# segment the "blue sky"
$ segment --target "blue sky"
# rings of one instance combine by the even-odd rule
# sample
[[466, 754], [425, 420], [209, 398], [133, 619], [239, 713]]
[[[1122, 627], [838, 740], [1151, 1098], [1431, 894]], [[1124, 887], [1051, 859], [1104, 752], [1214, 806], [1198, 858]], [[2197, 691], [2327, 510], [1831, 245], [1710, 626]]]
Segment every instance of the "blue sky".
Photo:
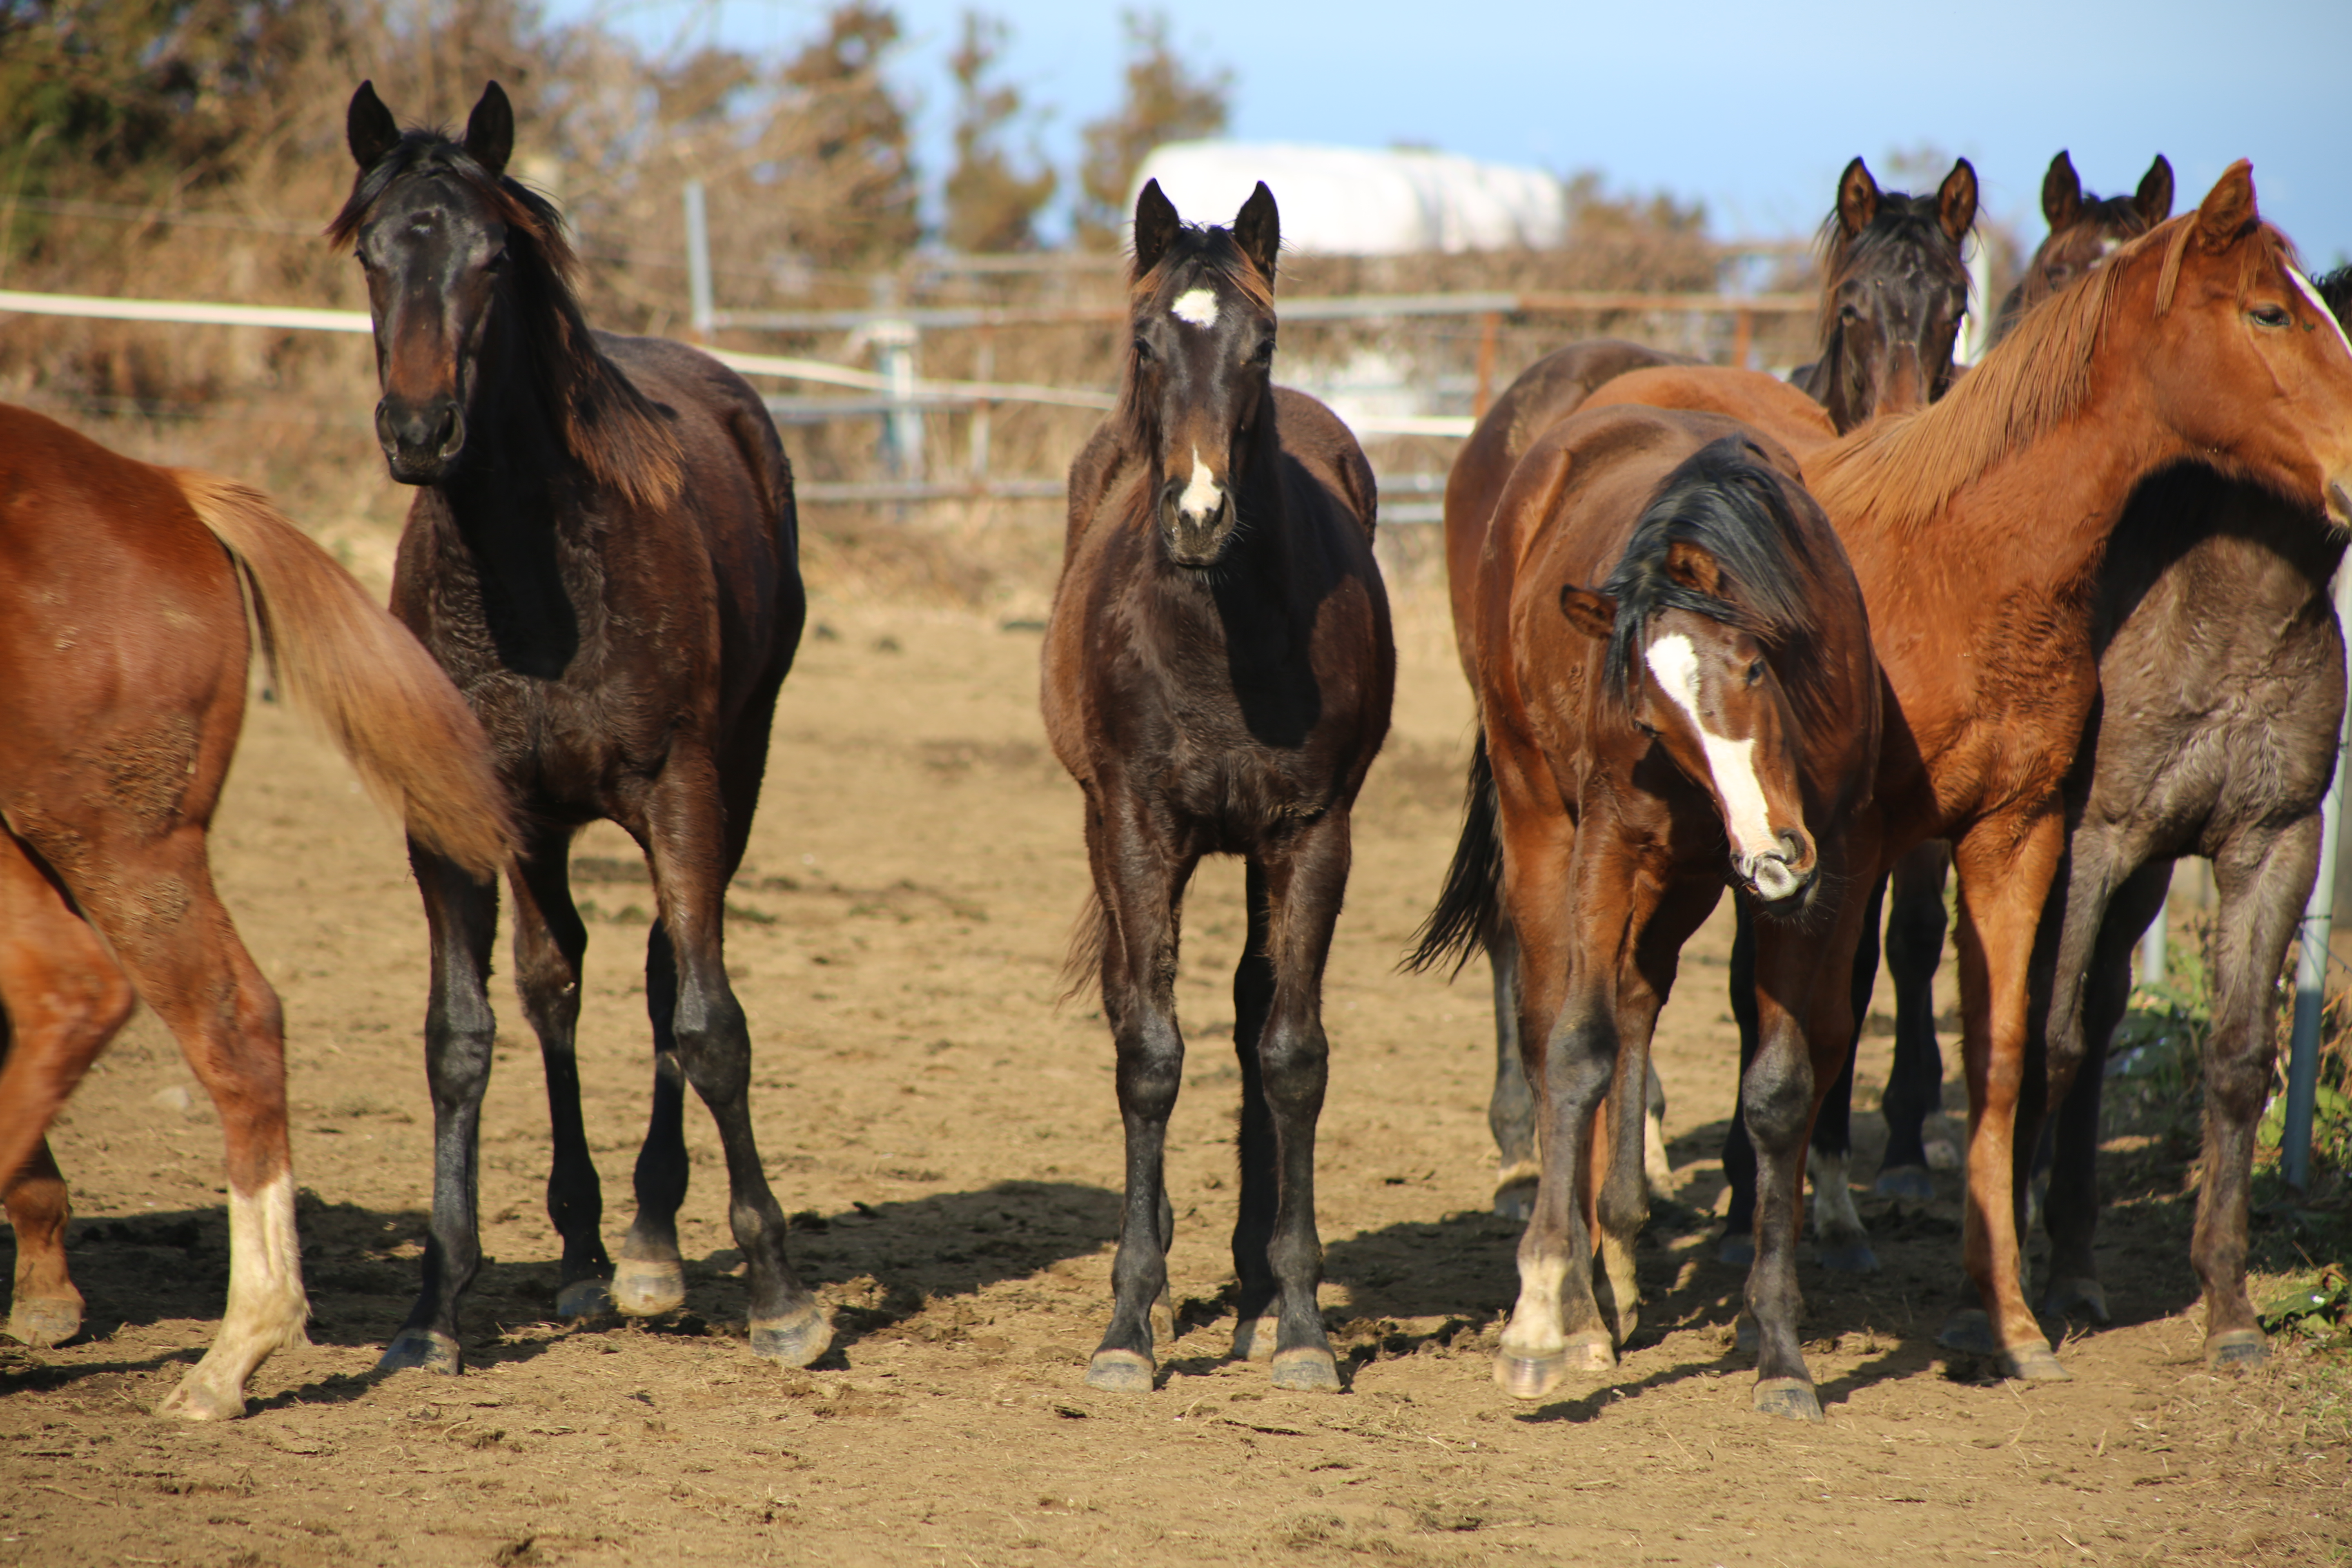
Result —
[[[2263, 213], [2297, 241], [2315, 270], [2352, 258], [2352, 4], [2345, 0], [2144, 0], [2085, 5], [1997, 0], [1947, 6], [1786, 0], [1779, 5], [1573, 4], [1501, 0], [1461, 7], [1377, 0], [1311, 6], [1274, 0], [1188, 0], [1165, 5], [1174, 45], [1200, 67], [1232, 70], [1234, 136], [1376, 146], [1411, 141], [1475, 157], [1601, 173], [1613, 189], [1664, 189], [1706, 203], [1714, 231], [1724, 237], [1810, 233], [1827, 209], [1843, 163], [1928, 146], [1971, 158], [1990, 212], [2040, 239], [2039, 184], [2052, 154], [2064, 146], [2092, 191], [2128, 192], [2159, 150], [2177, 169], [2180, 207], [2194, 204], [2232, 158], [2252, 157]], [[995, 0], [982, 7], [1012, 26], [1002, 72], [1050, 114], [1036, 130], [1044, 151], [1066, 173], [1075, 163], [1079, 126], [1115, 105], [1125, 48], [1118, 5]], [[803, 0], [549, 0], [557, 19], [595, 16], [656, 47], [715, 40], [760, 51], [785, 51], [817, 31], [825, 7]], [[919, 104], [919, 153], [928, 182], [944, 173], [951, 89], [945, 66], [964, 6], [950, 0], [898, 0], [908, 37], [892, 72]]]

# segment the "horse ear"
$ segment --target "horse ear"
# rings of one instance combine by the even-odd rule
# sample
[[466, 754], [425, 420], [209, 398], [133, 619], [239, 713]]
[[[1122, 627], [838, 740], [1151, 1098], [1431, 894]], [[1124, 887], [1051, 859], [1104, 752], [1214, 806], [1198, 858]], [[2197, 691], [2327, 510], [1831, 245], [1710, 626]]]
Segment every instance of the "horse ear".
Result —
[[2224, 251], [2260, 220], [2250, 161], [2241, 159], [2230, 166], [2199, 206], [2195, 221], [2200, 244], [2210, 251]]
[[2139, 185], [2135, 197], [2135, 205], [2147, 226], [2152, 227], [2165, 221], [2170, 216], [2175, 195], [2174, 172], [2164, 155], [2158, 153]]
[[1141, 278], [1158, 265], [1175, 237], [1181, 221], [1172, 202], [1164, 195], [1156, 178], [1147, 182], [1138, 199], [1133, 226], [1135, 276]]
[[512, 149], [514, 130], [511, 104], [499, 83], [491, 79], [469, 116], [463, 144], [467, 154], [495, 178], [502, 175]]
[[357, 164], [362, 172], [372, 168], [397, 146], [401, 134], [393, 115], [374, 91], [372, 80], [363, 80], [352, 97], [347, 111], [347, 143]]
[[2042, 207], [2050, 232], [2055, 233], [2074, 225], [2080, 219], [2083, 203], [2081, 183], [2067, 151], [2062, 150], [2053, 160], [2045, 175], [2042, 195]]
[[1276, 203], [1269, 188], [1261, 180], [1237, 214], [1232, 231], [1237, 242], [1271, 289], [1275, 279], [1279, 245], [1279, 225]]
[[1605, 641], [1613, 635], [1617, 607], [1617, 602], [1610, 596], [1571, 584], [1564, 584], [1560, 591], [1559, 601], [1563, 615], [1573, 626], [1589, 636]]
[[1838, 217], [1843, 230], [1849, 238], [1860, 234], [1874, 219], [1880, 202], [1880, 190], [1861, 157], [1855, 157], [1850, 162], [1840, 179], [1837, 202]]
[[1956, 247], [1961, 244], [1975, 221], [1979, 198], [1978, 178], [1968, 159], [1959, 158], [1938, 191], [1938, 220], [1942, 230]]
[[1684, 586], [1712, 597], [1719, 597], [1722, 577], [1720, 566], [1712, 555], [1688, 542], [1676, 541], [1669, 545], [1664, 563], [1667, 575]]

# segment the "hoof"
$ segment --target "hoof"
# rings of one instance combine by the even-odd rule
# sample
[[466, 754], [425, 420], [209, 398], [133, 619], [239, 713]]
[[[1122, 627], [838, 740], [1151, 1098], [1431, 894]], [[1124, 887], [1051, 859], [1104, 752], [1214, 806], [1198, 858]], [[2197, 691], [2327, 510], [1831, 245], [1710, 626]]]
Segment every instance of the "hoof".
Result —
[[1496, 1354], [1493, 1374], [1496, 1384], [1514, 1399], [1533, 1400], [1547, 1396], [1564, 1381], [1568, 1368], [1565, 1355], [1558, 1354], [1538, 1357], [1519, 1357], [1506, 1352]]
[[1231, 1354], [1233, 1359], [1247, 1361], [1266, 1361], [1275, 1357], [1279, 1321], [1276, 1315], [1243, 1319], [1236, 1324]]
[[1131, 1351], [1113, 1349], [1097, 1352], [1091, 1359], [1086, 1378], [1088, 1386], [1103, 1392], [1124, 1394], [1147, 1394], [1152, 1390], [1155, 1368], [1150, 1358]]
[[1727, 1232], [1719, 1244], [1717, 1256], [1718, 1260], [1726, 1264], [1743, 1268], [1752, 1266], [1757, 1257], [1753, 1235], [1749, 1232], [1732, 1233]]
[[1318, 1347], [1302, 1347], [1275, 1353], [1272, 1359], [1272, 1382], [1276, 1387], [1286, 1390], [1315, 1393], [1339, 1392], [1341, 1386], [1334, 1355], [1329, 1350]]
[[1752, 1407], [1759, 1414], [1790, 1420], [1822, 1422], [1824, 1418], [1813, 1384], [1800, 1378], [1759, 1379], [1752, 1394]]
[[2210, 1369], [2216, 1371], [2249, 1372], [2260, 1367], [2269, 1359], [2266, 1339], [2258, 1328], [2221, 1331], [2209, 1337], [2205, 1348], [2206, 1362]]
[[245, 1415], [246, 1402], [242, 1386], [224, 1390], [213, 1383], [201, 1364], [187, 1374], [158, 1408], [158, 1414], [193, 1421], [236, 1420]]
[[1902, 1201], [1923, 1203], [1932, 1200], [1935, 1194], [1930, 1173], [1925, 1165], [1905, 1165], [1883, 1168], [1873, 1187], [1876, 1195]]
[[2005, 1377], [2032, 1382], [2070, 1381], [2072, 1376], [2045, 1342], [2034, 1342], [2003, 1348], [2000, 1356], [2001, 1371]]
[[1736, 1319], [1734, 1344], [1736, 1351], [1743, 1354], [1754, 1355], [1760, 1352], [1760, 1329], [1758, 1321], [1751, 1312], [1743, 1310]]
[[2000, 1354], [2002, 1349], [1995, 1342], [1989, 1313], [1980, 1309], [1964, 1309], [1952, 1313], [1936, 1337], [1937, 1344], [1947, 1350], [1965, 1354], [1988, 1356]]
[[2078, 1278], [2059, 1278], [2052, 1280], [2042, 1309], [2042, 1317], [2062, 1320], [2074, 1314], [2077, 1309], [2095, 1324], [2103, 1327], [2109, 1325], [2112, 1321], [2102, 1286], [2096, 1279]]
[[618, 1266], [611, 1289], [614, 1306], [622, 1314], [634, 1317], [650, 1317], [671, 1311], [684, 1304], [686, 1294], [682, 1265], [675, 1261], [651, 1262], [624, 1259]]
[[1496, 1189], [1493, 1204], [1494, 1213], [1500, 1217], [1524, 1223], [1531, 1218], [1538, 1192], [1537, 1180], [1529, 1179], [1507, 1179]]
[[1175, 1317], [1170, 1292], [1164, 1287], [1151, 1307], [1149, 1317], [1149, 1324], [1156, 1346], [1172, 1344], [1177, 1337]]
[[573, 1321], [587, 1321], [612, 1315], [615, 1310], [611, 1282], [603, 1279], [586, 1279], [573, 1281], [562, 1287], [557, 1298], [556, 1309], [559, 1318]]
[[1856, 1273], [1876, 1273], [1881, 1266], [1870, 1244], [1865, 1239], [1837, 1244], [1823, 1244], [1816, 1252], [1816, 1261], [1819, 1267], [1830, 1270]]
[[463, 1370], [463, 1355], [456, 1339], [429, 1331], [404, 1330], [387, 1347], [378, 1363], [377, 1371], [389, 1372], [415, 1369], [459, 1376]]
[[796, 1317], [772, 1320], [752, 1320], [750, 1325], [750, 1344], [754, 1356], [789, 1367], [804, 1367], [822, 1357], [832, 1344], [833, 1331], [824, 1310], [813, 1305]]
[[47, 1298], [17, 1300], [11, 1310], [5, 1331], [8, 1336], [31, 1348], [43, 1349], [58, 1346], [73, 1338], [80, 1331], [82, 1304], [79, 1299]]
[[1604, 1373], [1615, 1371], [1619, 1363], [1613, 1344], [1608, 1335], [1570, 1336], [1563, 1355], [1564, 1363], [1569, 1371], [1590, 1373]]

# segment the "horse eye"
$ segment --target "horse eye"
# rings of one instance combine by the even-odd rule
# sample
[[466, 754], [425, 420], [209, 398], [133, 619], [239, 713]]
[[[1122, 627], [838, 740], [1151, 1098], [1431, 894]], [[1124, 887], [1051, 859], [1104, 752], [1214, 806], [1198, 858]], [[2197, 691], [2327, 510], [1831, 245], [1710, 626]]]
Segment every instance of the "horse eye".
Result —
[[1153, 357], [1150, 346], [1143, 338], [1138, 337], [1133, 341], [1132, 349], [1139, 363], [1150, 363]]
[[1846, 324], [1851, 324], [1860, 320], [1860, 312], [1853, 304], [1845, 304], [1840, 308], [1840, 321]]
[[1260, 342], [1254, 349], [1252, 358], [1255, 363], [1270, 363], [1274, 355], [1276, 344], [1273, 339], [1267, 338]]
[[2268, 328], [2282, 328], [2290, 324], [2291, 319], [2289, 312], [2283, 307], [2277, 304], [2264, 304], [2254, 308], [2249, 312], [2252, 319], [2259, 324]]
[[1752, 686], [1760, 683], [1766, 672], [1766, 663], [1760, 659], [1751, 661], [1747, 669], [1746, 676], [1748, 683]]

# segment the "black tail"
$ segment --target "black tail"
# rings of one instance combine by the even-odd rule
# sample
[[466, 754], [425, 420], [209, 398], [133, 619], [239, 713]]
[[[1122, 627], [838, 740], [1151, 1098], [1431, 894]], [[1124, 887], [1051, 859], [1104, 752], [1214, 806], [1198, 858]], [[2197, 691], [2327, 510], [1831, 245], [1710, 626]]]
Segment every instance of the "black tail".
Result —
[[1499, 921], [1503, 863], [1497, 824], [1496, 791], [1484, 733], [1475, 744], [1468, 775], [1462, 833], [1438, 902], [1416, 933], [1415, 944], [1402, 966], [1413, 973], [1428, 972], [1452, 956], [1449, 976], [1456, 974], [1475, 952], [1488, 949]]

